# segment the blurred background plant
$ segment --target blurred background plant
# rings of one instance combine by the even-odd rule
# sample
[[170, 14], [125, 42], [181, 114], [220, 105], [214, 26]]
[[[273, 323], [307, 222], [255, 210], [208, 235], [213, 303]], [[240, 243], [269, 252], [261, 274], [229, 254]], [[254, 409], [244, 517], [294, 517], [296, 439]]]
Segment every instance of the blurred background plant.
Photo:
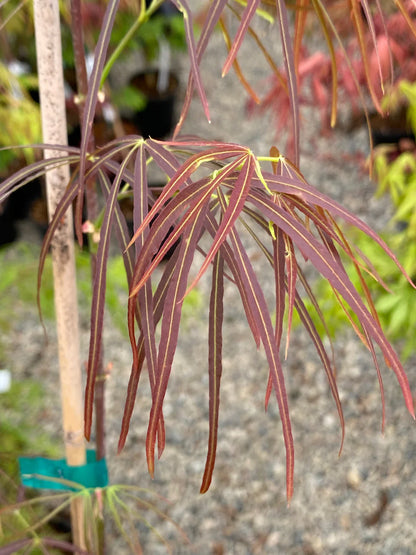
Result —
[[[416, 133], [416, 84], [403, 80], [397, 86], [390, 96], [385, 99], [385, 105], [395, 111], [405, 108], [407, 119], [401, 130], [395, 127], [392, 139], [397, 142], [379, 144], [375, 150], [374, 167], [374, 174], [377, 184], [375, 190], [375, 196], [388, 195], [392, 208], [393, 215], [387, 228], [380, 233], [387, 240], [402, 262], [404, 267], [414, 281], [416, 277], [416, 147], [414, 138]], [[374, 296], [375, 305], [382, 326], [386, 331], [390, 339], [398, 345], [404, 358], [414, 354], [416, 333], [416, 312], [414, 308], [414, 290], [388, 257], [384, 256], [379, 248], [363, 234], [349, 230], [358, 249], [366, 254], [367, 258], [377, 262], [377, 271], [381, 279], [389, 287], [389, 291], [372, 279], [367, 279], [366, 283]], [[319, 280], [317, 284], [317, 297], [323, 300], [319, 307], [325, 313], [328, 327], [331, 334], [341, 331], [349, 321], [327, 282]], [[362, 289], [359, 278], [354, 272], [354, 265], [346, 259], [345, 263], [349, 274], [355, 286]], [[315, 315], [314, 321], [321, 336], [327, 335], [322, 323]], [[413, 140], [409, 135], [408, 128], [412, 131]], [[306, 301], [308, 308], [313, 308], [310, 302]], [[349, 317], [354, 319], [352, 312], [348, 311]]]
[[[158, 530], [158, 522], [164, 520], [169, 522], [178, 537], [177, 542], [184, 545], [190, 542], [183, 530], [168, 516], [169, 504], [153, 491], [133, 486], [119, 485], [112, 485], [102, 488], [84, 488], [74, 483], [61, 480], [55, 480], [71, 490], [52, 492], [37, 495], [37, 490], [29, 489], [26, 493], [26, 499], [15, 501], [19, 496], [18, 487], [6, 472], [0, 468], [0, 514], [1, 532], [0, 555], [24, 554], [39, 555], [63, 553], [78, 553], [84, 555], [95, 555], [102, 552], [100, 541], [100, 529], [106, 520], [108, 533], [117, 535], [121, 540], [117, 545], [125, 547], [132, 553], [142, 553], [140, 537], [144, 529], [149, 529], [155, 536], [160, 544], [164, 544], [166, 551], [172, 553], [171, 545]], [[83, 524], [85, 528], [86, 548], [82, 549], [72, 543], [71, 530], [69, 518], [69, 506], [75, 498], [82, 498], [85, 509], [85, 519]]]
[[[358, 5], [340, 0], [325, 5], [321, 3], [302, 0], [302, 10], [295, 10], [295, 33], [305, 33], [311, 40], [309, 44], [297, 43], [295, 34], [295, 59], [300, 98], [302, 106], [318, 107], [321, 115], [321, 128], [324, 133], [335, 125], [338, 106], [353, 108], [348, 111], [349, 126], [361, 125], [367, 116], [372, 119], [372, 128], [381, 115], [385, 118], [382, 124], [389, 126], [389, 112], [383, 97], [393, 94], [400, 82], [406, 80], [411, 82], [416, 80], [415, 22], [416, 7], [412, 0], [396, 1], [396, 8], [386, 2], [380, 7], [371, 7], [365, 3]], [[287, 127], [288, 101], [285, 71], [274, 71], [269, 81], [268, 90], [262, 97], [258, 105], [251, 99], [248, 105], [249, 112], [270, 111], [276, 126], [276, 133], [280, 133]], [[326, 40], [327, 52], [312, 39], [320, 26]], [[391, 115], [396, 116], [398, 110], [393, 110]]]

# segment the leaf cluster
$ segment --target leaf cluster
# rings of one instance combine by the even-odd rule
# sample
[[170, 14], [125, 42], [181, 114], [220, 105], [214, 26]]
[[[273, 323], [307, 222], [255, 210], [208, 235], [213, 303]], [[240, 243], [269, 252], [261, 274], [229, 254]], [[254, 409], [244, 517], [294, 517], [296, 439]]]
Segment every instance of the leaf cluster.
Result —
[[[101, 86], [111, 62], [107, 60], [112, 30], [119, 7], [119, 0], [110, 0], [107, 5], [95, 51], [94, 61], [83, 108], [80, 149], [56, 145], [42, 145], [57, 152], [54, 158], [31, 164], [0, 183], [0, 202], [35, 177], [58, 165], [70, 164], [72, 175], [47, 231], [40, 257], [38, 287], [52, 239], [67, 211], [75, 201], [75, 223], [78, 240], [82, 243], [84, 198], [90, 183], [95, 183], [101, 191], [102, 209], [93, 226], [95, 237], [99, 231], [94, 276], [85, 403], [85, 436], [90, 439], [97, 374], [102, 351], [102, 337], [110, 244], [114, 233], [122, 254], [129, 290], [127, 318], [132, 355], [132, 365], [118, 447], [123, 448], [127, 437], [140, 379], [145, 368], [150, 384], [151, 404], [146, 441], [146, 456], [150, 475], [154, 473], [156, 451], [161, 456], [165, 446], [164, 401], [173, 367], [183, 312], [184, 299], [205, 274], [211, 280], [208, 323], [209, 428], [206, 464], [200, 492], [209, 489], [215, 463], [221, 388], [225, 287], [235, 287], [238, 292], [255, 346], [265, 350], [268, 366], [264, 374], [266, 409], [273, 393], [279, 408], [286, 453], [286, 489], [288, 501], [292, 497], [294, 476], [294, 445], [281, 352], [288, 350], [293, 312], [297, 314], [316, 348], [326, 374], [339, 417], [343, 441], [344, 421], [331, 353], [327, 352], [301, 296], [301, 290], [305, 290], [322, 323], [326, 321], [305, 276], [304, 264], [311, 265], [328, 282], [347, 313], [351, 310], [357, 316], [350, 323], [373, 359], [379, 380], [384, 410], [382, 379], [375, 348], [379, 347], [386, 362], [396, 374], [407, 408], [414, 415], [412, 397], [406, 375], [396, 354], [382, 330], [363, 275], [366, 271], [382, 283], [371, 263], [346, 239], [337, 222], [338, 218], [356, 227], [383, 249], [410, 282], [405, 270], [388, 246], [361, 220], [307, 182], [300, 169], [300, 140], [298, 74], [304, 11], [297, 12], [295, 41], [292, 45], [289, 13], [283, 0], [276, 1], [276, 18], [280, 32], [285, 68], [284, 82], [293, 134], [292, 157], [283, 156], [275, 146], [264, 156], [258, 156], [246, 146], [179, 135], [195, 91], [199, 95], [206, 117], [210, 120], [208, 101], [200, 71], [200, 64], [216, 24], [228, 30], [224, 15], [226, 0], [213, 0], [207, 9], [199, 38], [195, 38], [192, 11], [185, 0], [172, 0], [182, 15], [190, 63], [188, 85], [181, 113], [173, 140], [161, 141], [131, 135], [116, 139], [99, 148], [90, 149], [90, 139]], [[224, 76], [232, 67], [243, 78], [237, 62], [240, 47], [247, 34], [258, 39], [251, 27], [251, 22], [260, 6], [259, 0], [251, 0], [232, 13], [237, 17], [238, 28], [233, 39], [227, 40], [229, 52], [223, 66]], [[248, 240], [254, 241], [258, 250], [270, 268], [269, 285], [274, 293], [272, 302], [266, 298], [264, 284], [246, 246]], [[119, 199], [127, 193], [133, 196], [133, 233], [129, 232]], [[148, 182], [152, 165], [166, 176], [166, 184], [156, 198]], [[351, 281], [342, 259], [342, 254], [353, 264], [363, 292], [361, 296]], [[357, 11], [359, 2], [351, 2], [358, 41], [363, 38]], [[261, 52], [269, 60], [273, 60], [257, 39]], [[194, 263], [201, 253], [204, 259], [198, 269]], [[170, 261], [164, 262], [164, 257], [173, 248]], [[146, 19], [147, 11], [141, 11], [139, 22]], [[320, 14], [321, 3], [311, 5]], [[283, 326], [284, 317], [287, 321], [286, 339]], [[321, 22], [326, 36], [325, 19], [322, 15]]]

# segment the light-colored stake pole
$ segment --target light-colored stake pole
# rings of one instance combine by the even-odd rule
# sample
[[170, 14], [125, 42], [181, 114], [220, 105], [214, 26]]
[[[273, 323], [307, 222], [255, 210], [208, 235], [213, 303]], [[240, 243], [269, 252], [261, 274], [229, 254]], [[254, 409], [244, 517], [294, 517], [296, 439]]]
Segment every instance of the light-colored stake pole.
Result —
[[[53, 239], [52, 250], [55, 301], [59, 354], [60, 380], [65, 452], [68, 465], [75, 466], [86, 464], [85, 446], [83, 432], [83, 395], [79, 345], [79, 332], [72, 215], [69, 211]], [[35, 31], [43, 134], [43, 141], [47, 144], [67, 144], [67, 132], [61, 46], [59, 7], [58, 0], [34, 0]], [[69, 169], [67, 165], [48, 171], [46, 178], [49, 218], [54, 212], [57, 204], [69, 181]], [[76, 498], [71, 505], [71, 517], [74, 544], [85, 549], [83, 504], [81, 498]], [[62, 155], [61, 151], [45, 150], [45, 158]]]

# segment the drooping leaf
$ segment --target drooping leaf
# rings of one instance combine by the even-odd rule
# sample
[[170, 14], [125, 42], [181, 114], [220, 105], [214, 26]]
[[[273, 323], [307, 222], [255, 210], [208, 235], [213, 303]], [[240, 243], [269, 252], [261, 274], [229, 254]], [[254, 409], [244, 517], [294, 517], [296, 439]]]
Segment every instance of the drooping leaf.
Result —
[[223, 67], [222, 74], [223, 78], [227, 74], [233, 64], [245, 36], [248, 28], [253, 17], [260, 2], [260, 0], [247, 0], [247, 3], [241, 18], [241, 21], [233, 42], [226, 60]]
[[281, 35], [282, 44], [287, 80], [290, 104], [291, 108], [291, 113], [293, 120], [293, 132], [294, 154], [293, 159], [295, 166], [299, 167], [299, 163], [300, 159], [299, 150], [300, 139], [299, 134], [299, 104], [297, 82], [296, 72], [294, 62], [294, 57], [287, 13], [287, 9], [284, 0], [277, 0], [276, 4]]
[[[106, 55], [116, 14], [117, 12], [120, 0], [109, 0], [102, 23], [99, 37], [94, 54], [94, 61], [88, 85], [88, 92], [85, 101], [82, 124], [81, 128], [82, 132], [81, 137], [80, 151], [79, 188], [83, 191], [87, 160], [90, 158], [87, 150], [92, 131], [93, 122], [98, 99], [102, 72], [104, 67]], [[82, 215], [82, 201], [80, 196], [80, 200], [77, 205], [76, 224], [76, 228], [79, 242], [82, 242], [80, 231], [80, 226]]]
[[[234, 252], [236, 262], [244, 284], [247, 295], [265, 351], [279, 408], [286, 451], [286, 489], [288, 502], [293, 494], [294, 458], [294, 449], [285, 383], [274, 332], [267, 305], [264, 296], [246, 252], [233, 227], [228, 234], [228, 239]], [[226, 203], [220, 191], [219, 194], [224, 212], [226, 208]]]
[[205, 493], [208, 489], [210, 485], [215, 464], [217, 441], [220, 397], [220, 383], [222, 372], [222, 335], [223, 313], [224, 277], [224, 260], [220, 252], [217, 252], [214, 261], [212, 272], [212, 280], [209, 315], [209, 427], [208, 450], [204, 474], [200, 490], [200, 493]]
[[[260, 99], [255, 92], [245, 77], [238, 62], [235, 57], [233, 64], [234, 70], [240, 81], [243, 86], [251, 98], [256, 104], [260, 104]], [[219, 23], [228, 49], [230, 49], [231, 45], [231, 40], [223, 18], [221, 18]]]
[[410, 413], [414, 417], [413, 401], [407, 377], [395, 352], [387, 340], [378, 323], [374, 321], [352, 284], [343, 267], [334, 263], [334, 260], [312, 234], [300, 226], [291, 216], [269, 201], [265, 196], [257, 193], [253, 188], [249, 194], [250, 200], [272, 221], [291, 237], [294, 243], [300, 250], [313, 264], [317, 269], [345, 299], [357, 316], [363, 326], [369, 334], [378, 344], [384, 356], [395, 372], [400, 385], [406, 405]]
[[[121, 452], [125, 444], [135, 403], [140, 376], [145, 356], [144, 343], [143, 335], [141, 334], [138, 340], [136, 349], [138, 365], [133, 364], [127, 389], [127, 393], [123, 415], [118, 447], [118, 452]], [[158, 287], [155, 292], [153, 302], [154, 314], [153, 318], [156, 326], [162, 316], [164, 304], [168, 290], [170, 284], [175, 270], [179, 252], [176, 248], [166, 266]], [[132, 303], [132, 319], [134, 322], [134, 315], [135, 305]], [[160, 436], [158, 434], [158, 442]], [[129, 303], [129, 310], [131, 308]]]
[[161, 326], [161, 334], [159, 343], [157, 381], [152, 400], [152, 406], [150, 414], [146, 442], [146, 454], [149, 473], [153, 478], [154, 472], [154, 452], [157, 427], [159, 422], [177, 343], [182, 307], [187, 285], [188, 276], [205, 218], [207, 207], [206, 205], [201, 208], [191, 227], [185, 232], [184, 238], [179, 247], [178, 263], [175, 269], [166, 297]]
[[[202, 58], [214, 29], [227, 3], [227, 0], [214, 0], [210, 3], [198, 42], [196, 52], [196, 58], [198, 66], [201, 62]], [[195, 85], [195, 80], [192, 70], [189, 76], [187, 89], [180, 117], [174, 132], [173, 136], [177, 137], [183, 125], [189, 109]]]
[[377, 111], [382, 114], [383, 112], [379, 99], [375, 90], [370, 68], [368, 52], [365, 36], [363, 17], [361, 9], [361, 1], [355, 0], [351, 0], [352, 14], [352, 20], [354, 24], [359, 45], [361, 57], [363, 64], [367, 85], [369, 91], [374, 105]]
[[312, 187], [305, 182], [282, 176], [278, 178], [270, 173], [267, 177], [267, 182], [271, 191], [292, 194], [296, 195], [305, 202], [309, 202], [318, 206], [326, 210], [334, 216], [341, 217], [344, 221], [362, 231], [377, 243], [394, 262], [412, 286], [415, 287], [407, 273], [395, 255], [382, 238], [373, 231], [367, 224], [347, 210], [343, 206]]
[[[157, 353], [155, 333], [154, 311], [151, 279], [149, 279], [140, 291], [138, 295], [138, 303], [140, 312], [139, 319], [139, 323], [144, 342], [145, 354], [151, 390], [153, 394], [155, 389], [157, 366]], [[133, 216], [134, 228], [138, 228], [142, 223], [148, 212], [148, 189], [146, 169], [146, 159], [143, 144], [138, 151], [135, 162], [133, 190], [134, 196], [134, 207]], [[165, 443], [165, 433], [164, 428], [163, 413], [161, 413], [158, 430], [158, 456], [160, 457], [164, 449]], [[139, 256], [148, 232], [146, 228], [143, 233], [139, 237], [135, 244], [136, 258]]]
[[330, 56], [331, 62], [332, 91], [331, 117], [330, 120], [331, 126], [334, 127], [336, 122], [337, 108], [337, 99], [338, 91], [337, 80], [338, 76], [336, 55], [329, 27], [327, 23], [327, 16], [322, 8], [322, 3], [316, 0], [312, 0], [315, 12], [317, 15], [321, 25]]
[[95, 384], [102, 346], [102, 333], [105, 303], [106, 273], [111, 232], [113, 218], [119, 190], [122, 179], [122, 171], [128, 164], [135, 151], [133, 148], [120, 165], [120, 171], [115, 178], [106, 205], [104, 213], [103, 222], [100, 231], [100, 240], [98, 246], [96, 261], [96, 268], [93, 280], [93, 296], [91, 310], [90, 339], [88, 363], [87, 368], [87, 380], [85, 392], [85, 411], [84, 413], [85, 435], [88, 441], [90, 439], [92, 419]]
[[184, 20], [185, 32], [192, 73], [194, 82], [201, 100], [205, 115], [209, 123], [210, 121], [210, 117], [208, 103], [201, 79], [197, 49], [195, 44], [192, 12], [186, 0], [171, 0], [174, 5], [182, 12]]

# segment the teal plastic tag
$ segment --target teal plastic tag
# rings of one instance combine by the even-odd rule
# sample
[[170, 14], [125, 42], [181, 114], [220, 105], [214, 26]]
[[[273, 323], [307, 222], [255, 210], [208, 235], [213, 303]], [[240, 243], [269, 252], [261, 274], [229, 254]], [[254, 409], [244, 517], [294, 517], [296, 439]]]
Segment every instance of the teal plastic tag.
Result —
[[96, 460], [95, 450], [87, 450], [87, 464], [80, 466], [68, 466], [66, 459], [51, 459], [40, 457], [19, 457], [20, 476], [23, 485], [27, 487], [42, 489], [48, 489], [76, 491], [81, 488], [96, 488], [108, 486], [108, 473], [105, 459]]

